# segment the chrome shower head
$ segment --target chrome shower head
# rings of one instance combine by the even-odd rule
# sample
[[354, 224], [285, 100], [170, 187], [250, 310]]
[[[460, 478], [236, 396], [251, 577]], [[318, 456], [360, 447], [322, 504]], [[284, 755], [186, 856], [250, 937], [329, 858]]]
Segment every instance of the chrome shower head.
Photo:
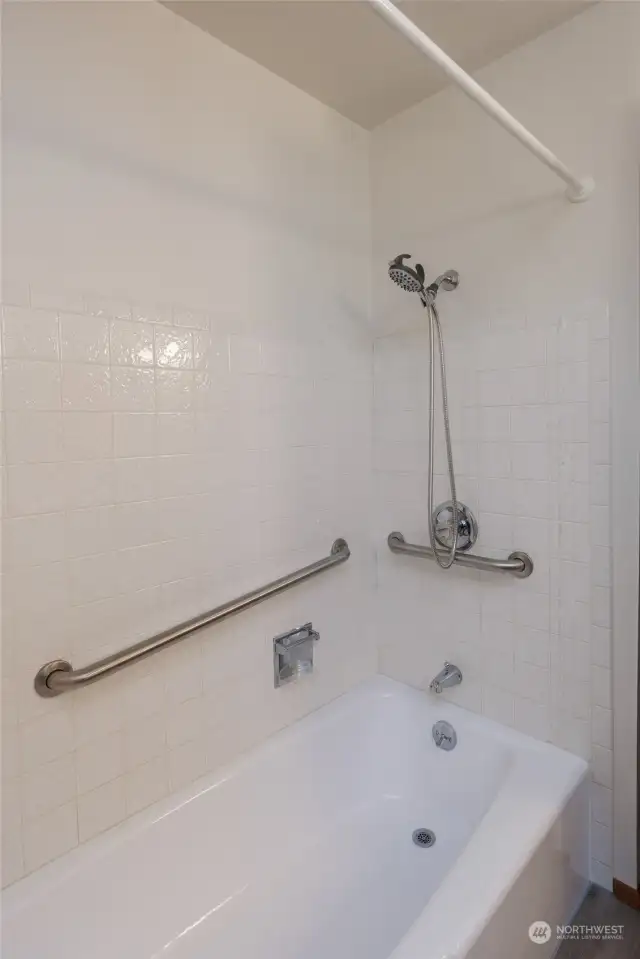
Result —
[[451, 291], [457, 288], [459, 281], [458, 271], [452, 270], [447, 271], [439, 276], [425, 289], [424, 285], [425, 279], [425, 272], [423, 266], [417, 262], [414, 269], [403, 262], [409, 258], [410, 254], [401, 254], [389, 263], [388, 272], [391, 279], [399, 286], [406, 291], [419, 294], [424, 305], [429, 301], [434, 301], [441, 287], [446, 291]]
[[402, 262], [411, 255], [409, 254], [401, 254], [389, 263], [389, 275], [392, 280], [403, 289], [409, 292], [416, 293], [420, 293], [424, 292], [424, 284], [425, 274], [424, 269], [421, 264], [417, 263], [414, 270]]

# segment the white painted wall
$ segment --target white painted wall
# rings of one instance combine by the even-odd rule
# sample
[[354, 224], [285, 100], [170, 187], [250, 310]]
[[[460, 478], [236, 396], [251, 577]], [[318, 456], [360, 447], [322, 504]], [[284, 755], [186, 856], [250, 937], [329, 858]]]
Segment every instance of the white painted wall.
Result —
[[[375, 639], [366, 625], [373, 571], [368, 529], [371, 413], [370, 242], [367, 133], [156, 4], [8, 4], [4, 12], [4, 101], [3, 339], [6, 468], [3, 610], [3, 883], [12, 881], [225, 761], [375, 672]], [[52, 700], [38, 699], [31, 687], [38, 665], [59, 656], [81, 665], [326, 555], [337, 536], [346, 536], [354, 554], [348, 564], [86, 691]], [[270, 637], [309, 618], [320, 631], [315, 674], [302, 684], [274, 691]]]
[[[640, 104], [640, 6], [604, 3], [478, 73], [480, 82], [575, 170], [596, 176], [597, 190], [591, 202], [577, 207], [562, 200], [562, 185], [461, 94], [452, 88], [380, 126], [372, 135], [374, 222], [375, 386], [374, 453], [381, 671], [424, 687], [447, 658], [461, 666], [465, 682], [449, 694], [454, 701], [592, 759], [592, 878], [609, 886], [613, 875], [635, 885], [635, 685], [637, 674], [638, 493], [638, 112]], [[457, 569], [445, 574], [430, 564], [390, 554], [383, 543], [390, 529], [400, 529], [411, 542], [429, 542], [425, 514], [427, 341], [420, 304], [386, 280], [385, 261], [405, 250], [417, 255], [432, 277], [450, 267], [461, 271], [460, 289], [439, 299], [449, 363], [449, 385], [459, 496], [480, 519], [479, 552], [528, 550], [537, 566], [530, 580], [519, 581]], [[614, 860], [612, 827], [614, 777], [617, 824]], [[612, 661], [616, 676], [616, 714], [612, 712]], [[437, 497], [449, 498], [443, 475], [439, 476]], [[611, 534], [608, 508], [616, 504]]]

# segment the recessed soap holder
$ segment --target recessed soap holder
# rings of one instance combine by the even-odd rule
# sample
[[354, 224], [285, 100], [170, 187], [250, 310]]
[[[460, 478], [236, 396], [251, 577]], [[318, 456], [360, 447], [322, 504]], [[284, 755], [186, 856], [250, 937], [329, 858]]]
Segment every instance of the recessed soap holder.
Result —
[[320, 637], [318, 632], [313, 629], [312, 622], [307, 623], [274, 637], [273, 642], [274, 676], [274, 686], [277, 688], [313, 671], [313, 652], [314, 644]]

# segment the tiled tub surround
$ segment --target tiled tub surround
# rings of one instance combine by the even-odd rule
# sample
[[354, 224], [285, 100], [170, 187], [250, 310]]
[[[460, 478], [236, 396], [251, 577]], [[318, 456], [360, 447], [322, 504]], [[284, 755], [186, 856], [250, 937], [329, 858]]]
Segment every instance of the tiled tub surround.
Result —
[[[442, 695], [504, 724], [577, 753], [592, 762], [593, 879], [610, 884], [612, 756], [609, 499], [609, 352], [607, 307], [595, 302], [554, 315], [470, 326], [447, 322], [447, 302], [442, 303], [459, 499], [469, 506], [480, 524], [475, 552], [504, 556], [514, 549], [530, 551], [536, 567], [528, 580], [470, 570], [440, 571], [433, 563], [389, 553], [383, 539], [391, 529], [400, 529], [411, 542], [429, 543], [425, 511], [428, 456], [425, 421], [428, 398], [428, 334], [424, 331], [390, 335], [375, 342], [375, 452], [379, 586], [380, 668], [384, 673], [426, 688], [447, 658], [461, 667], [465, 682]], [[434, 501], [450, 498], [441, 446]]]
[[[98, 310], [87, 298], [85, 313], [6, 305], [3, 309], [4, 388], [7, 466], [4, 535], [5, 810], [10, 830], [5, 851], [5, 881], [40, 864], [187, 782], [338, 693], [375, 668], [375, 651], [362, 619], [368, 588], [366, 497], [369, 457], [371, 353], [367, 344], [336, 349], [325, 343], [264, 340], [228, 333], [213, 315], [172, 310], [164, 323], [137, 319], [134, 305], [106, 303]], [[59, 656], [81, 665], [233, 597], [325, 554], [337, 535], [346, 535], [355, 548], [348, 565], [238, 618], [187, 639], [184, 644], [85, 691], [46, 702], [32, 692], [32, 676], [40, 663]], [[321, 633], [314, 679], [303, 689], [273, 690], [269, 637], [301, 620], [313, 618]]]
[[[456, 568], [449, 573], [429, 563], [379, 550], [382, 632], [390, 637], [381, 647], [382, 670], [426, 686], [447, 657], [463, 668], [464, 684], [444, 694], [492, 718], [589, 758], [593, 744], [596, 780], [609, 788], [611, 735], [608, 505], [609, 501], [607, 309], [602, 303], [569, 311], [546, 324], [514, 320], [512, 331], [488, 325], [472, 330], [445, 323], [450, 402], [459, 498], [471, 508], [480, 523], [475, 551], [498, 556], [518, 548], [530, 551], [536, 567], [528, 580]], [[428, 454], [424, 423], [428, 384], [428, 333], [412, 331], [375, 340], [375, 458], [379, 541], [384, 530], [399, 528], [413, 543], [429, 541], [424, 509]], [[391, 635], [390, 625], [400, 603], [424, 629]], [[441, 449], [436, 484], [435, 501], [449, 497]], [[429, 630], [430, 642], [425, 648], [423, 630]]]

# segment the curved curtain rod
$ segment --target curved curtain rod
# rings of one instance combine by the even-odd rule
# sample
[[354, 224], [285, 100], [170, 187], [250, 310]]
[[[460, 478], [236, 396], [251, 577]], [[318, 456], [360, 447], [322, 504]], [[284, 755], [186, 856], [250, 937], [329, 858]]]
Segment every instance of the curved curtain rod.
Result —
[[389, 0], [368, 0], [373, 9], [384, 19], [400, 32], [418, 49], [441, 68], [457, 86], [510, 134], [521, 142], [529, 151], [554, 172], [567, 184], [566, 196], [568, 200], [575, 203], [587, 200], [593, 192], [595, 184], [591, 177], [577, 177], [546, 147], [511, 114], [452, 59]]

